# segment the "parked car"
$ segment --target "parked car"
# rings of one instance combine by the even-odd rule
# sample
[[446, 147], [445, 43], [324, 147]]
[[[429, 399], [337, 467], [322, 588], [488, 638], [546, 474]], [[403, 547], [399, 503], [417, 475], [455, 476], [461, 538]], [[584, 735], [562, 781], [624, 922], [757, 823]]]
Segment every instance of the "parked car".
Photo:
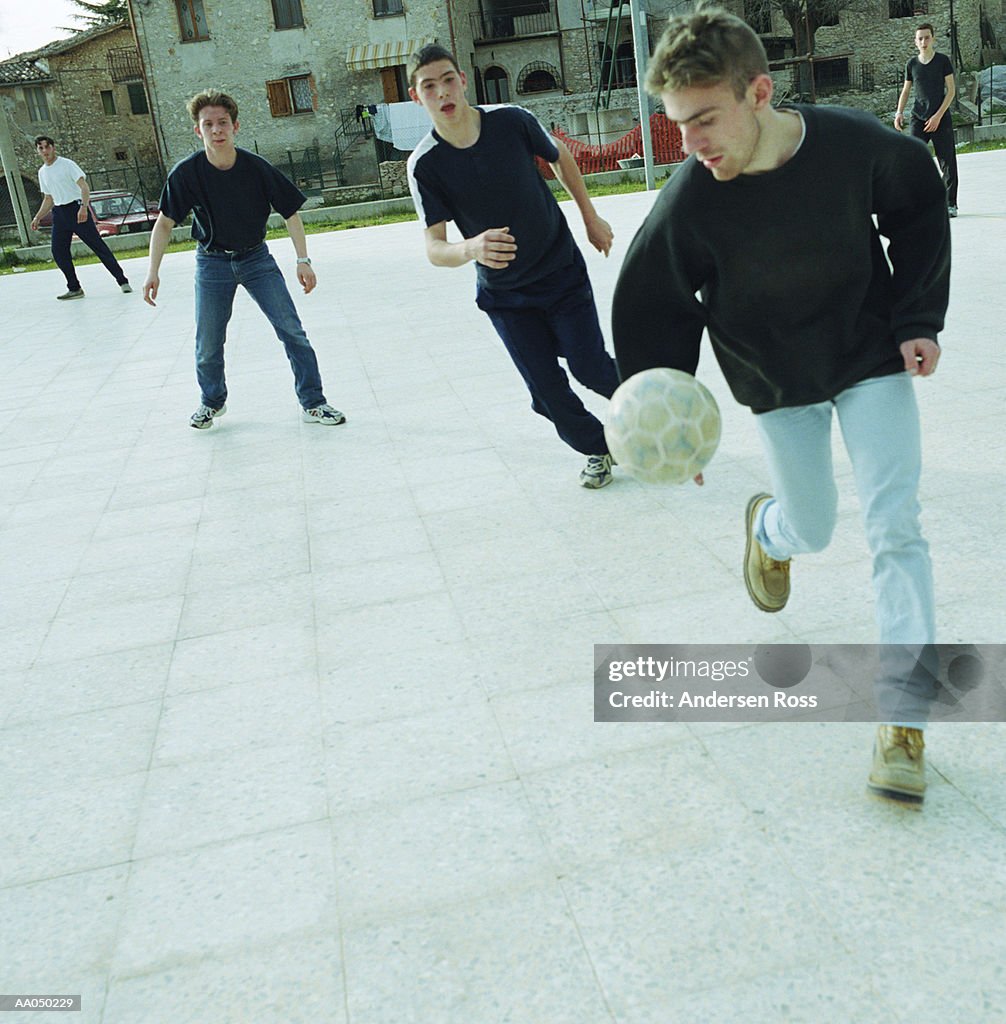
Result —
[[[96, 190], [91, 193], [91, 208], [100, 236], [107, 236], [152, 230], [159, 211], [156, 202], [144, 202], [141, 195], [124, 190]], [[51, 229], [52, 216], [50, 211], [40, 221], [40, 228]]]

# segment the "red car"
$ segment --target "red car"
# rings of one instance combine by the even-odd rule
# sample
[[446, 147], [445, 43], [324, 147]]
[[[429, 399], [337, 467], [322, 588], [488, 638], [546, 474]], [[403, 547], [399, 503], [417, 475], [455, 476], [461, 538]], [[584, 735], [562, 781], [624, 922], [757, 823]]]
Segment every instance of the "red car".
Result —
[[[157, 204], [153, 202], [144, 202], [141, 195], [124, 190], [96, 190], [91, 193], [91, 208], [100, 236], [106, 236], [147, 231], [152, 229], [159, 212]], [[51, 211], [44, 215], [39, 224], [40, 228], [51, 228], [52, 217]]]

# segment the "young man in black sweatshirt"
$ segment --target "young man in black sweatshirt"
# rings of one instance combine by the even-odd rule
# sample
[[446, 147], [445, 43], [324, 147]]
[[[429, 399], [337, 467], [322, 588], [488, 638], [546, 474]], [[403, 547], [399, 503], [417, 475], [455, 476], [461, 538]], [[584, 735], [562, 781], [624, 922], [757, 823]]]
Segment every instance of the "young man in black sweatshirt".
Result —
[[[616, 358], [623, 379], [649, 367], [668, 366], [694, 374], [704, 329], [735, 399], [751, 408], [768, 458], [773, 494], [756, 494], [747, 505], [744, 574], [751, 599], [762, 611], [779, 612], [788, 600], [791, 556], [825, 548], [835, 526], [837, 499], [830, 449], [831, 416], [837, 414], [854, 472], [873, 560], [876, 613], [883, 650], [921, 656], [934, 641], [934, 605], [929, 554], [919, 526], [920, 431], [911, 377], [932, 375], [941, 355], [936, 341], [948, 301], [950, 254], [946, 200], [942, 183], [925, 148], [861, 113], [836, 107], [771, 107], [773, 87], [763, 46], [745, 22], [716, 8], [672, 18], [650, 64], [646, 87], [662, 98], [667, 116], [679, 125], [688, 159], [664, 188], [628, 251], [614, 295], [613, 328]], [[922, 732], [933, 693], [912, 671], [885, 661], [876, 692], [881, 721], [869, 785], [878, 792], [918, 803], [925, 792]], [[881, 244], [881, 233], [890, 240], [891, 272]]]

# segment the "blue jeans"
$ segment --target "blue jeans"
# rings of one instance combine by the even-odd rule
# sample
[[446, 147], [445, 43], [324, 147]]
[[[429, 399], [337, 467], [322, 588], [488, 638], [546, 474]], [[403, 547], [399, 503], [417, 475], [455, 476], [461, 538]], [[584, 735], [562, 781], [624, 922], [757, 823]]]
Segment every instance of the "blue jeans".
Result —
[[[906, 373], [867, 379], [840, 393], [833, 401], [772, 411], [755, 416], [766, 453], [775, 501], [763, 503], [754, 532], [767, 554], [778, 560], [823, 549], [829, 543], [836, 522], [837, 494], [833, 471], [830, 436], [833, 409], [837, 416], [854, 474], [873, 566], [876, 617], [882, 649], [882, 671], [876, 689], [878, 709], [885, 720], [924, 722], [934, 690], [925, 671], [916, 671], [916, 662], [928, 664], [932, 652], [918, 655], [936, 639], [932, 574], [928, 546], [921, 534], [917, 493], [921, 471], [920, 427], [912, 380]], [[908, 670], [903, 669], [906, 651], [911, 662]]]
[[214, 253], [198, 247], [196, 255], [195, 293], [196, 332], [196, 371], [203, 404], [215, 409], [220, 408], [227, 398], [224, 368], [224, 349], [227, 325], [231, 316], [237, 286], [242, 284], [270, 322], [284, 347], [294, 374], [295, 390], [302, 407], [309, 410], [325, 403], [317, 360], [300, 320], [284, 279], [265, 243], [251, 250], [238, 254]]
[[568, 377], [557, 360], [564, 358], [572, 375], [584, 386], [609, 399], [620, 382], [614, 362], [606, 350], [591, 287], [581, 254], [574, 263], [527, 287], [510, 291], [479, 288], [476, 303], [489, 317], [531, 394], [533, 411], [552, 421], [561, 439], [583, 455], [608, 454], [601, 422], [587, 410], [578, 396], [571, 389]]

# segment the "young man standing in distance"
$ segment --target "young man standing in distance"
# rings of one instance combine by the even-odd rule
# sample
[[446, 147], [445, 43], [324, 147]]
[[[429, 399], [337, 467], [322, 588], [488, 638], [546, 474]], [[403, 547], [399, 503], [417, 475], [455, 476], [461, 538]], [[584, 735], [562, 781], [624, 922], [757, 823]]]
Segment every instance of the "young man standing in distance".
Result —
[[947, 111], [956, 94], [954, 71], [950, 58], [934, 49], [934, 30], [932, 24], [924, 23], [917, 28], [914, 39], [918, 54], [907, 62], [904, 85], [898, 100], [894, 123], [899, 132], [904, 126], [904, 112], [914, 85], [915, 99], [911, 114], [910, 132], [913, 136], [933, 145], [947, 191], [948, 214], [951, 218], [958, 215], [958, 174], [952, 120]]
[[[837, 107], [772, 107], [773, 84], [762, 43], [745, 22], [717, 8], [704, 8], [671, 20], [650, 62], [646, 85], [680, 128], [687, 159], [660, 194], [627, 254], [616, 288], [613, 311], [615, 353], [623, 378], [658, 365], [695, 373], [704, 328], [735, 400], [752, 408], [765, 451], [774, 494], [756, 493], [747, 505], [744, 577], [752, 601], [764, 612], [779, 612], [789, 597], [791, 556], [824, 549], [835, 527], [837, 506], [830, 437], [833, 415], [837, 415], [854, 473], [871, 554], [882, 667], [875, 690], [880, 720], [869, 786], [877, 793], [918, 803], [925, 790], [922, 730], [934, 695], [933, 680], [915, 667], [932, 663], [935, 613], [929, 553], [919, 525], [920, 429], [912, 379], [935, 371], [949, 288], [950, 248], [944, 189], [927, 150], [881, 125], [873, 116]], [[890, 239], [891, 272], [881, 242], [881, 233]]]
[[[612, 481], [611, 462], [601, 423], [582, 405], [558, 360], [564, 358], [572, 375], [583, 385], [609, 399], [619, 383], [614, 362], [605, 349], [586, 266], [561, 210], [535, 165], [535, 155], [547, 161], [577, 205], [593, 247], [607, 256], [613, 239], [610, 227], [594, 210], [578, 168], [567, 148], [551, 137], [532, 114], [517, 106], [472, 107], [464, 96], [467, 80], [450, 51], [432, 44], [421, 49], [411, 62], [410, 96], [428, 111], [434, 126], [407, 161], [410, 188], [425, 235], [427, 256], [435, 266], [458, 267], [475, 260], [477, 273], [477, 306], [487, 313], [532, 395], [532, 409], [552, 422], [562, 440], [589, 459], [579, 478], [582, 486], [596, 490]], [[446, 222], [453, 220], [464, 238], [458, 243], [447, 242]]]
[[48, 135], [35, 138], [35, 149], [44, 162], [38, 173], [40, 189], [43, 194], [41, 206], [30, 224], [35, 232], [42, 217], [51, 209], [53, 213], [52, 222], [51, 249], [54, 260], [66, 279], [67, 293], [56, 296], [60, 300], [82, 299], [85, 295], [77, 276], [71, 253], [72, 238], [75, 233], [97, 256], [125, 293], [130, 293], [132, 289], [122, 268], [99, 233], [90, 210], [90, 192], [84, 171], [72, 160], [57, 155], [54, 141]]
[[275, 209], [284, 219], [297, 254], [296, 273], [306, 295], [314, 289], [317, 280], [308, 257], [305, 231], [298, 212], [306, 198], [290, 181], [260, 156], [236, 147], [234, 139], [239, 129], [237, 104], [228, 94], [206, 91], [189, 100], [188, 110], [204, 148], [179, 162], [170, 172], [160, 200], [160, 213], [151, 235], [149, 270], [143, 286], [144, 301], [154, 306], [159, 291], [159, 268], [174, 225], [193, 212], [192, 237], [197, 240], [195, 287], [196, 341], [196, 370], [202, 402], [190, 419], [191, 427], [207, 430], [226, 409], [227, 391], [224, 370], [224, 343], [237, 287], [242, 284], [269, 320], [284, 347], [294, 374], [295, 389], [306, 422], [333, 425], [344, 423], [344, 415], [326, 403], [316, 357], [306, 335], [281, 272], [264, 241], [270, 209]]

